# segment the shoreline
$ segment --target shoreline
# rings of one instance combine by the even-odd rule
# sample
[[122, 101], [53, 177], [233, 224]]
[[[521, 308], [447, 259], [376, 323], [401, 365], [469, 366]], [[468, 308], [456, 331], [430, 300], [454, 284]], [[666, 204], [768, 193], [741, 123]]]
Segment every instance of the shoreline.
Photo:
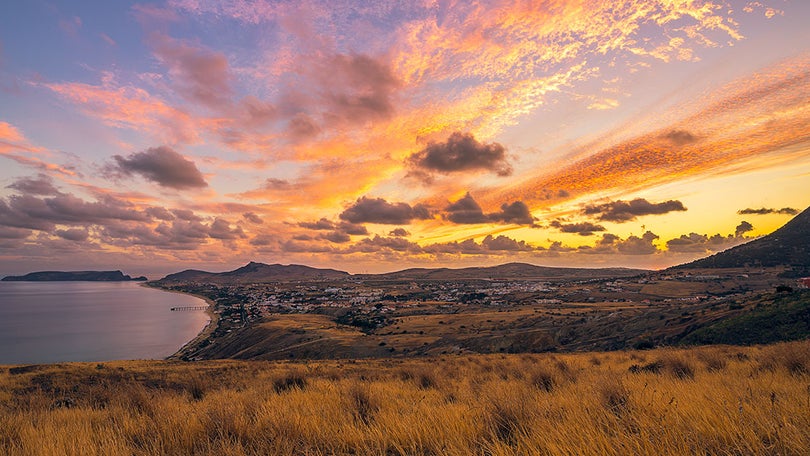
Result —
[[207, 303], [207, 307], [205, 311], [209, 318], [209, 321], [196, 336], [181, 346], [177, 351], [162, 360], [175, 361], [180, 359], [192, 347], [209, 338], [216, 328], [219, 320], [219, 315], [214, 311], [216, 303], [209, 298], [198, 294], [184, 292], [175, 290], [171, 290], [159, 287], [149, 285], [149, 281], [140, 285], [161, 291], [195, 297], [201, 299]]

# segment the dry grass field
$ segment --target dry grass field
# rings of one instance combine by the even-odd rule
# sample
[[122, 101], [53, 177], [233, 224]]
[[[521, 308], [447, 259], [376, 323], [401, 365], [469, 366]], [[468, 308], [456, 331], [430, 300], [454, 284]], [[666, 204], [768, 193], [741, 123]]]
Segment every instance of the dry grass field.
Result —
[[137, 361], [0, 367], [0, 455], [155, 455], [160, 454], [353, 455], [612, 455], [643, 454], [810, 455], [810, 341], [744, 348], [727, 346], [596, 353], [441, 356], [415, 359], [329, 360], [304, 362], [256, 361]]

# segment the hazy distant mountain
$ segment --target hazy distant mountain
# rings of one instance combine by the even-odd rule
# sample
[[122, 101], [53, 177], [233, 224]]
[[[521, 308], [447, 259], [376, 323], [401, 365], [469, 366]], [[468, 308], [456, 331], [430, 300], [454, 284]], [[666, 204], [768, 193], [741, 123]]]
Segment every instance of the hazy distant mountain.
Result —
[[223, 283], [256, 283], [281, 281], [314, 280], [322, 279], [326, 280], [341, 279], [350, 275], [346, 272], [330, 269], [320, 269], [302, 265], [285, 265], [275, 264], [269, 265], [255, 262], [251, 262], [246, 265], [235, 270], [227, 272], [217, 273], [195, 270], [188, 270], [168, 275], [160, 280], [160, 282], [200, 282]]
[[472, 267], [455, 269], [445, 268], [430, 269], [426, 268], [415, 268], [389, 273], [357, 276], [369, 280], [448, 280], [471, 279], [579, 279], [621, 277], [634, 276], [649, 272], [645, 270], [621, 268], [570, 268], [537, 266], [524, 263], [508, 263], [490, 267]]
[[2, 281], [110, 281], [146, 281], [147, 277], [139, 277], [133, 278], [128, 275], [124, 275], [120, 270], [115, 271], [44, 271], [34, 272], [20, 276], [8, 276], [3, 278]]
[[810, 208], [808, 208], [773, 233], [708, 257], [675, 267], [679, 269], [688, 268], [730, 268], [752, 266], [772, 267], [777, 266], [789, 266], [798, 274], [803, 274], [810, 269]]

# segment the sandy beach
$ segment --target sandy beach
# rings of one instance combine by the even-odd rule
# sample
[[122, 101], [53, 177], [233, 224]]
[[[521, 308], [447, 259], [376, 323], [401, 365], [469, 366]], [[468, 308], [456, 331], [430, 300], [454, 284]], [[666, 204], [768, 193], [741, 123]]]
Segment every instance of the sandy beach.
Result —
[[209, 321], [203, 329], [192, 339], [183, 345], [178, 351], [164, 359], [171, 360], [178, 360], [188, 351], [190, 347], [194, 347], [204, 340], [210, 337], [217, 325], [220, 316], [215, 311], [215, 302], [207, 297], [201, 295], [156, 287], [152, 286], [144, 282], [143, 286], [166, 292], [179, 294], [188, 296], [192, 296], [204, 300], [208, 306], [205, 311], [209, 318]]

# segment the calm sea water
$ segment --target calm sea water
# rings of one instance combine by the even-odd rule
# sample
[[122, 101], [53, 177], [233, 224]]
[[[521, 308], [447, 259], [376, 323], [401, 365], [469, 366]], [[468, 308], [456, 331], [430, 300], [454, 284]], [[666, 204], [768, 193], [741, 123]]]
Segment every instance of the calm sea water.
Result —
[[133, 282], [0, 282], [0, 364], [43, 363], [74, 361], [104, 361], [122, 359], [157, 359], [169, 356], [198, 334], [210, 319], [204, 311], [170, 311], [171, 307], [207, 305], [202, 299], [148, 288]]

